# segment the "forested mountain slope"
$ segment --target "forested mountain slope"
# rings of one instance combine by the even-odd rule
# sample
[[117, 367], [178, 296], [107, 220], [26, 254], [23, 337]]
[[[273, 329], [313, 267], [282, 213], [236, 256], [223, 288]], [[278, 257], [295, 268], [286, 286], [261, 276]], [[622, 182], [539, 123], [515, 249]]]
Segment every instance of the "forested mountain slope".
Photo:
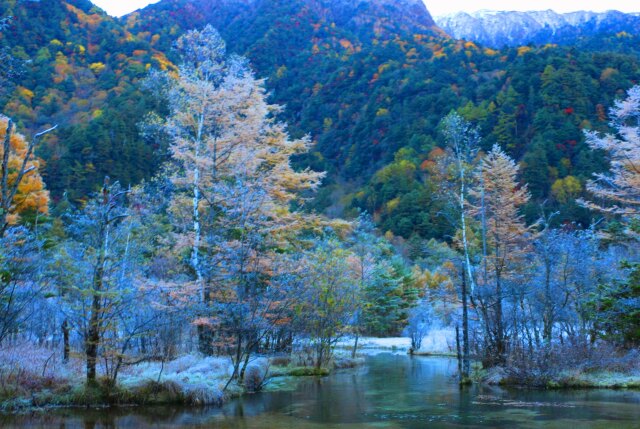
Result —
[[46, 159], [45, 180], [54, 197], [58, 199], [66, 189], [71, 199], [84, 199], [107, 174], [116, 177], [127, 183], [136, 182], [155, 173], [164, 154], [162, 148], [146, 143], [140, 138], [136, 124], [149, 109], [140, 88], [140, 80], [146, 76], [149, 69], [166, 67], [168, 63], [163, 53], [154, 49], [148, 42], [138, 38], [113, 19], [86, 0], [44, 0], [38, 1], [1, 1], [0, 6], [3, 16], [11, 17], [8, 28], [2, 34], [2, 43], [9, 46], [14, 56], [25, 61], [22, 73], [2, 110], [4, 114], [12, 117], [30, 134], [51, 124], [60, 124], [60, 131], [49, 137], [39, 154]]
[[546, 209], [562, 211], [556, 220], [589, 223], [589, 214], [574, 203], [591, 174], [607, 167], [601, 155], [591, 151], [584, 142], [583, 129], [607, 130], [607, 110], [640, 76], [636, 35], [620, 34], [583, 40], [584, 49], [551, 45], [492, 49], [474, 43], [452, 39], [437, 27], [422, 2], [376, 0], [353, 2], [338, 0], [164, 0], [116, 21], [84, 1], [47, 0], [39, 2], [2, 1], [3, 14], [16, 16], [5, 40], [18, 55], [32, 60], [3, 110], [31, 130], [50, 123], [61, 123], [62, 131], [40, 152], [47, 162], [45, 178], [55, 200], [66, 189], [73, 199], [81, 199], [108, 174], [128, 184], [153, 175], [166, 153], [160, 142], [142, 140], [136, 127], [153, 103], [138, 87], [149, 68], [172, 67], [172, 42], [186, 30], [214, 24], [226, 40], [230, 51], [247, 56], [259, 77], [265, 78], [273, 102], [286, 106], [281, 118], [287, 122], [294, 137], [309, 133], [315, 143], [314, 151], [297, 162], [330, 173], [314, 204], [330, 214], [351, 215], [361, 208], [373, 213], [384, 230], [400, 236], [444, 237], [452, 233], [434, 198], [439, 189], [428, 168], [443, 140], [438, 125], [447, 112], [456, 110], [480, 127], [485, 150], [497, 143], [522, 164], [521, 179], [527, 182], [534, 198], [525, 210], [531, 220], [539, 215], [538, 203], [547, 200]]
[[[319, 141], [319, 155], [328, 161], [319, 163], [318, 167], [335, 171], [344, 170], [346, 176], [359, 176], [364, 169], [371, 173], [399, 147], [384, 136], [385, 130], [358, 130], [358, 124], [371, 122], [388, 97], [370, 89], [387, 85], [379, 81], [382, 74], [404, 73], [401, 67], [433, 57], [433, 50], [443, 49], [440, 43], [450, 43], [437, 27], [422, 2], [413, 0], [400, 2], [374, 1], [299, 0], [293, 1], [266, 0], [243, 2], [226, 1], [218, 2], [172, 0], [155, 4], [126, 18], [128, 29], [137, 34], [159, 35], [158, 44], [168, 51], [177, 33], [209, 23], [215, 26], [227, 41], [230, 50], [248, 57], [259, 76], [267, 78], [275, 102], [286, 105], [285, 117], [298, 134], [309, 132]], [[335, 131], [338, 135], [325, 135], [324, 130]], [[388, 140], [377, 147], [379, 140]]]
[[[589, 222], [588, 214], [572, 203], [581, 194], [586, 178], [605, 167], [601, 158], [585, 146], [582, 128], [607, 129], [607, 109], [638, 77], [638, 58], [634, 48], [636, 37], [630, 34], [584, 37], [584, 50], [552, 45], [495, 50], [446, 37], [434, 24], [427, 10], [419, 3], [358, 2], [348, 9], [345, 2], [314, 1], [294, 2], [261, 1], [251, 2], [220, 2], [176, 1], [159, 3], [127, 18], [128, 28], [134, 33], [159, 31], [159, 40], [168, 45], [171, 37], [165, 36], [209, 21], [219, 28], [232, 50], [248, 56], [260, 76], [266, 77], [275, 102], [288, 106], [283, 116], [297, 135], [309, 131], [317, 143], [315, 154], [301, 162], [330, 172], [328, 183], [316, 204], [338, 215], [357, 207], [376, 213], [384, 229], [406, 237], [416, 233], [424, 235], [448, 235], [433, 197], [438, 185], [428, 180], [429, 153], [443, 142], [438, 127], [440, 119], [454, 108], [481, 127], [485, 150], [497, 142], [523, 164], [523, 179], [528, 180], [535, 199], [527, 210], [531, 219], [538, 215], [537, 204], [547, 199], [549, 210], [562, 209], [561, 221]], [[366, 19], [353, 20], [349, 11], [367, 9]], [[382, 26], [395, 21], [402, 24]]]

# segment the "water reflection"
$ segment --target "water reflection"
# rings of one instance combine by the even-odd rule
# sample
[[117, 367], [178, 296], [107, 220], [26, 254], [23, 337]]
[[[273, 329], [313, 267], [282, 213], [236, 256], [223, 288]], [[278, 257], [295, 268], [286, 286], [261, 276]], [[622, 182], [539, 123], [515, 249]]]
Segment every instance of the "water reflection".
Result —
[[640, 428], [640, 392], [605, 390], [555, 391], [519, 390], [482, 386], [460, 389], [455, 378], [456, 362], [446, 358], [410, 358], [403, 355], [384, 354], [370, 357], [366, 366], [358, 369], [341, 372], [326, 378], [299, 380], [293, 389], [250, 395], [231, 402], [220, 408], [153, 407], [108, 409], [65, 409], [27, 416], [0, 417], [1, 427], [114, 429], [135, 428], [259, 428], [263, 429], [350, 428], [447, 428], [516, 427], [599, 428]]

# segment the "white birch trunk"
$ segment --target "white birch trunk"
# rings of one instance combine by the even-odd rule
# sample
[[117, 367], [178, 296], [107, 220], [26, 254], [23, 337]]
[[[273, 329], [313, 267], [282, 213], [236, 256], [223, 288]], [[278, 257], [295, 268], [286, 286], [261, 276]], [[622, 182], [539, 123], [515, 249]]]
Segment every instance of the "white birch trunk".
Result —
[[200, 167], [199, 163], [200, 151], [200, 145], [202, 137], [202, 131], [204, 123], [204, 115], [202, 112], [199, 117], [197, 134], [195, 139], [194, 162], [194, 173], [193, 190], [194, 194], [193, 201], [194, 239], [192, 254], [192, 262], [195, 273], [196, 273], [197, 283], [201, 291], [202, 297], [202, 303], [206, 302], [206, 293], [199, 258], [199, 249], [201, 238], [201, 231], [199, 207], [200, 199], [200, 190], [199, 186], [200, 178]]
[[465, 168], [461, 159], [462, 154], [458, 151], [457, 158], [460, 180], [460, 191], [459, 200], [461, 221], [462, 237], [465, 260], [465, 265], [470, 286], [470, 294], [472, 295], [475, 290], [475, 280], [473, 275], [468, 242], [466, 228], [466, 220], [465, 195], [466, 191], [465, 180], [466, 180], [465, 173]]

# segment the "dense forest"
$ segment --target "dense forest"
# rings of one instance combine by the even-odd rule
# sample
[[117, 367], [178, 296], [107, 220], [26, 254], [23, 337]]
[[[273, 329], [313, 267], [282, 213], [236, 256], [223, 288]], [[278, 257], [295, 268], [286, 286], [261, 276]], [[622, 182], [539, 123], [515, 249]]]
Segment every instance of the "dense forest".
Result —
[[420, 1], [209, 1], [165, 0], [117, 20], [85, 0], [1, 1], [0, 150], [0, 400], [3, 408], [47, 404], [148, 403], [158, 402], [217, 403], [239, 392], [260, 390], [272, 374], [315, 375], [359, 363], [359, 341], [364, 337], [409, 337], [411, 353], [429, 352], [422, 340], [445, 331], [447, 350], [458, 358], [461, 385], [498, 377], [500, 383], [552, 387], [590, 385], [593, 376], [609, 370], [637, 384], [640, 331], [640, 269], [637, 210], [640, 203], [640, 54], [637, 35], [625, 33], [585, 36], [572, 45], [533, 45], [493, 49], [445, 35]]

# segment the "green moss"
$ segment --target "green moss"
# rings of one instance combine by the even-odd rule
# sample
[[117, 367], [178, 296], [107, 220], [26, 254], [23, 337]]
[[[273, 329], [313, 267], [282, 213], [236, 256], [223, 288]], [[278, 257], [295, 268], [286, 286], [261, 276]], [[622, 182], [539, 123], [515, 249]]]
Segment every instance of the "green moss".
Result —
[[330, 372], [328, 368], [304, 367], [296, 367], [289, 370], [288, 375], [293, 376], [328, 376]]
[[136, 403], [136, 396], [131, 390], [125, 389], [105, 379], [101, 379], [93, 382], [78, 386], [71, 390], [68, 395], [61, 395], [59, 405], [82, 405], [86, 406], [97, 405], [120, 405]]
[[487, 370], [483, 368], [480, 364], [479, 366], [472, 366], [472, 371], [470, 375], [471, 380], [478, 383], [483, 382], [487, 376]]

